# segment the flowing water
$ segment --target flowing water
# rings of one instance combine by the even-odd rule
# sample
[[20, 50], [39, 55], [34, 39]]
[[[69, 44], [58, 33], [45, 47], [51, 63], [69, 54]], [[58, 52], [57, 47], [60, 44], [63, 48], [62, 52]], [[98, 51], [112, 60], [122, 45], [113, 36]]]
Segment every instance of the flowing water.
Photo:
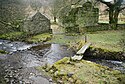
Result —
[[120, 71], [124, 74], [125, 74], [125, 61], [121, 61], [111, 60], [97, 59], [90, 59], [88, 58], [87, 60], [94, 62], [101, 65], [106, 66], [115, 70], [119, 70]]
[[63, 58], [63, 57], [70, 56], [71, 56], [75, 53], [71, 50], [67, 50], [68, 47], [64, 45], [54, 44], [28, 44], [21, 42], [12, 42], [5, 40], [0, 40], [0, 50], [4, 50], [10, 53], [8, 54], [1, 54], [0, 56], [1, 68], [3, 68], [3, 70], [1, 69], [2, 75], [4, 75], [4, 78], [2, 78], [7, 80], [8, 84], [41, 84], [42, 81], [42, 84], [49, 84], [53, 81], [48, 81], [52, 79], [51, 78], [43, 76], [43, 74], [36, 70], [36, 67], [44, 65], [47, 63], [50, 64], [52, 64], [57, 61]]
[[[0, 73], [1, 73], [0, 80], [0, 84], [5, 84], [1, 81], [5, 79], [5, 81], [9, 84], [51, 84], [52, 82], [51, 78], [43, 75], [45, 73], [42, 73], [37, 70], [36, 71], [36, 67], [44, 65], [47, 63], [52, 64], [57, 61], [63, 58], [64, 57], [72, 56], [75, 54], [73, 50], [66, 50], [69, 48], [65, 45], [57, 44], [27, 44], [23, 42], [13, 42], [6, 40], [0, 40], [0, 50], [4, 50], [8, 52], [8, 54], [0, 54]], [[107, 66], [113, 69], [118, 70], [124, 73], [125, 73], [125, 62], [123, 61], [119, 62], [121, 61], [106, 60], [90, 59], [87, 60], [92, 61], [102, 65]]]

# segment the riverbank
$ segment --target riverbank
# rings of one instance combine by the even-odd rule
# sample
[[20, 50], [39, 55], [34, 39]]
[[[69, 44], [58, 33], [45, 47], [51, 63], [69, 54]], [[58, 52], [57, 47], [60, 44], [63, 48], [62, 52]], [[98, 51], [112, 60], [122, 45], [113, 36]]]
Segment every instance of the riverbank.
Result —
[[[82, 34], [66, 34], [68, 35], [62, 34], [53, 34], [52, 39], [51, 36], [48, 42], [46, 39], [46, 43], [48, 43], [52, 44], [50, 48], [46, 47], [49, 45], [45, 45], [45, 47], [42, 45], [35, 46], [35, 49], [33, 46], [33, 52], [32, 49], [30, 50], [18, 51], [17, 49], [17, 53], [11, 54], [7, 57], [12, 57], [10, 63], [7, 61], [11, 59], [10, 58], [6, 61], [8, 62], [7, 65], [10, 64], [12, 64], [12, 66], [8, 66], [9, 68], [13, 67], [13, 63], [18, 63], [20, 66], [20, 63], [25, 64], [25, 66], [29, 68], [27, 69], [26, 67], [26, 72], [25, 73], [22, 72], [25, 71], [25, 67], [23, 68], [18, 67], [20, 68], [18, 69], [22, 71], [21, 74], [24, 73], [21, 76], [26, 77], [25, 74], [26, 73], [30, 70], [31, 70], [28, 74], [27, 76], [31, 77], [30, 81], [31, 80], [35, 80], [37, 82], [37, 78], [40, 79], [39, 77], [34, 76], [34, 72], [36, 75], [36, 71], [35, 69], [32, 73], [32, 69], [30, 66], [36, 66], [38, 70], [43, 72], [43, 70], [47, 72], [48, 76], [51, 76], [56, 83], [73, 83], [77, 84], [92, 83], [96, 84], [101, 83], [109, 83], [124, 84], [125, 82], [123, 79], [125, 79], [124, 74], [119, 71], [114, 70], [110, 68], [96, 64], [92, 62], [83, 60], [79, 61], [72, 61], [70, 58], [71, 55], [69, 55], [74, 53], [65, 53], [65, 52], [73, 49], [77, 51], [78, 49], [84, 45], [84, 35]], [[121, 35], [120, 31], [102, 31], [104, 32], [92, 33], [88, 33], [87, 36], [87, 41], [92, 43], [92, 45], [90, 48], [90, 50], [88, 49], [89, 54], [85, 55], [86, 56], [90, 58], [93, 56], [93, 58], [98, 58], [104, 59], [109, 57], [111, 59], [115, 57], [116, 59], [113, 60], [119, 59], [121, 61], [122, 55], [121, 57], [122, 51], [122, 50], [119, 44], [118, 45]], [[44, 38], [42, 35], [37, 35], [26, 39], [30, 40], [29, 41], [29, 43], [40, 43], [45, 41], [40, 40]], [[46, 63], [43, 64], [43, 57], [46, 58], [44, 61], [49, 62], [54, 65], [47, 65], [46, 67]], [[26, 80], [30, 78], [25, 78], [20, 82], [30, 82]], [[68, 48], [64, 47], [60, 47], [61, 44], [68, 45]], [[17, 57], [21, 57], [22, 61], [23, 62], [19, 62], [20, 59]], [[123, 68], [125, 67], [123, 63], [122, 69]], [[45, 64], [45, 67], [41, 66]], [[8, 42], [7, 45], [10, 43], [12, 42]], [[47, 36], [48, 38], [48, 35], [45, 35], [45, 37]], [[14, 47], [10, 45], [9, 45], [10, 47]], [[64, 58], [68, 56], [70, 57], [66, 58]], [[19, 59], [15, 61], [14, 59]], [[52, 82], [51, 78], [50, 81]], [[102, 63], [101, 61], [100, 65]], [[40, 75], [41, 77], [43, 76], [41, 75]], [[46, 80], [49, 81], [49, 80], [50, 79]], [[116, 48], [115, 46], [116, 44]], [[46, 50], [47, 48], [47, 52]], [[44, 51], [45, 49], [45, 53]], [[91, 82], [90, 80], [91, 78]]]
[[82, 58], [86, 59], [90, 58], [88, 59], [100, 59], [111, 60], [124, 61], [125, 59], [125, 53], [121, 51], [120, 52], [116, 51], [112, 51], [101, 48], [96, 48], [92, 46], [88, 49], [87, 49], [85, 53], [84, 52], [84, 57]]
[[[114, 30], [112, 31], [104, 31], [93, 33], [88, 33], [87, 36], [87, 42], [91, 42], [92, 44], [92, 45], [87, 51], [84, 55], [85, 56], [83, 59], [91, 60], [95, 59], [99, 59], [97, 60], [92, 62], [90, 61], [83, 60], [79, 61], [73, 61], [69, 58], [64, 58], [60, 60], [52, 65], [47, 65], [43, 67], [38, 67], [38, 70], [47, 72], [53, 79], [56, 83], [61, 83], [61, 84], [65, 83], [86, 84], [91, 84], [89, 83], [98, 84], [103, 84], [107, 83], [112, 84], [123, 84], [125, 83], [124, 78], [125, 80], [125, 74], [124, 74], [117, 70], [121, 70], [117, 66], [117, 64], [123, 67], [123, 73], [125, 68], [124, 63], [121, 65], [120, 65], [125, 58], [123, 50], [120, 43], [121, 38], [123, 38], [122, 35], [123, 34], [121, 30], [114, 31]], [[51, 41], [51, 42], [58, 43], [65, 43], [70, 45], [71, 47], [69, 48], [73, 48], [77, 50], [76, 51], [85, 43], [84, 39], [84, 35], [80, 35], [74, 34], [72, 35], [54, 35], [54, 37]], [[103, 61], [97, 61], [100, 59], [101, 60], [105, 60]], [[112, 61], [114, 60], [120, 60], [118, 61]], [[106, 65], [105, 63], [106, 61]], [[110, 66], [111, 64], [111, 68]], [[107, 65], [108, 67], [106, 67]], [[115, 70], [114, 68], [115, 66]], [[88, 58], [90, 59], [87, 59]], [[99, 65], [100, 64], [102, 65]], [[109, 63], [109, 66], [108, 65]]]
[[100, 48], [106, 50], [119, 52], [124, 50], [123, 49], [122, 46], [123, 48], [121, 41], [122, 38], [124, 38], [123, 35], [125, 30], [110, 30], [108, 31], [101, 31], [95, 32], [88, 34], [90, 33], [87, 34], [88, 40], [88, 42], [91, 42], [93, 47], [96, 48]]
[[[91, 48], [92, 49], [88, 51], [90, 52], [91, 50], [91, 56], [98, 58], [98, 57], [106, 59], [106, 58], [116, 60], [124, 60], [125, 58], [123, 51], [123, 47], [121, 41], [121, 40], [123, 37], [123, 32], [122, 30], [118, 30], [114, 31], [115, 30], [112, 30], [108, 31], [100, 31], [86, 34], [87, 40], [87, 42], [91, 42], [92, 43]], [[24, 36], [26, 35], [20, 32], [13, 32], [15, 33], [3, 34], [5, 35], [0, 35], [0, 38], [12, 40], [14, 41], [15, 40], [20, 40], [24, 41], [23, 40], [28, 43], [41, 43], [46, 42], [51, 44], [52, 43], [62, 44], [70, 46], [69, 47], [69, 49], [73, 49], [74, 51], [78, 51], [82, 46], [83, 44], [84, 46], [85, 40], [85, 35], [83, 34], [76, 34], [74, 33], [70, 34], [66, 34], [62, 32], [62, 34], [57, 34], [59, 33], [52, 34], [46, 33], [40, 34], [33, 36], [27, 37], [29, 36]], [[53, 31], [55, 31], [59, 29], [57, 28], [54, 30], [53, 28]], [[87, 56], [90, 55], [89, 53]], [[0, 52], [3, 53], [3, 51]]]
[[41, 82], [47, 84], [51, 84], [51, 77], [47, 76], [48, 77], [44, 76], [44, 73], [42, 73], [37, 70], [36, 71], [36, 67], [44, 65], [47, 63], [52, 64], [61, 59], [67, 56], [72, 56], [74, 54], [72, 50], [67, 50], [68, 47], [66, 45], [56, 44], [38, 43], [32, 44], [28, 44], [24, 42], [14, 41], [14, 42], [7, 40], [0, 40], [0, 50], [4, 49], [4, 50], [8, 52], [8, 54], [0, 54], [0, 65], [1, 63], [0, 70], [1, 74], [0, 75], [0, 81], [3, 84], [4, 84], [2, 81], [6, 80], [5, 81], [5, 84], [19, 84], [26, 83], [37, 84], [41, 84]]
[[10, 32], [12, 33], [8, 33], [0, 35], [0, 39], [8, 40], [15, 41], [21, 41], [29, 43], [37, 43], [42, 42], [40, 43], [45, 42], [51, 39], [52, 38], [52, 34], [48, 33], [44, 33], [35, 35], [30, 35], [26, 33], [22, 32]]
[[112, 70], [112, 69], [105, 66], [102, 66], [98, 64], [88, 61], [83, 60], [79, 61], [74, 61], [67, 57], [64, 58], [58, 61], [52, 65], [47, 65], [43, 67], [38, 67], [38, 70], [44, 71], [50, 75], [56, 83], [65, 84], [63, 83], [68, 84], [92, 84], [90, 83], [95, 84], [101, 84], [99, 83], [103, 84], [107, 83], [112, 84], [124, 84], [125, 82], [125, 74], [123, 74], [119, 71], [115, 70]]

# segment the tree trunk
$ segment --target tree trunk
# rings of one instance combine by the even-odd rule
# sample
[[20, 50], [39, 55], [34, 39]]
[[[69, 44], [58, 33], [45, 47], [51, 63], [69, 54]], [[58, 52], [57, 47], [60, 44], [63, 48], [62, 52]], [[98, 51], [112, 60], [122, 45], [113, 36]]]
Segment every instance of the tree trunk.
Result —
[[117, 29], [117, 25], [118, 21], [119, 10], [114, 8], [110, 8], [109, 13], [109, 23], [110, 29], [112, 29], [116, 30]]
[[56, 24], [57, 20], [56, 22], [56, 17], [54, 15], [54, 21]]

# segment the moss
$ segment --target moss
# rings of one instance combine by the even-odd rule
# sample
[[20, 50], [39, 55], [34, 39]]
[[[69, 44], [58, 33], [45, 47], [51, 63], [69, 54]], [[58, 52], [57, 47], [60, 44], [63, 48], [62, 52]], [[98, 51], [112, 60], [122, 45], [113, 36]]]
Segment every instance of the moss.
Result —
[[48, 41], [49, 40], [52, 38], [52, 35], [48, 33], [43, 33], [45, 34], [40, 34], [27, 39], [27, 42], [35, 43]]
[[91, 46], [84, 54], [84, 58], [86, 59], [87, 58], [91, 59], [90, 58], [102, 59], [113, 60], [121, 60], [119, 61], [124, 60], [125, 60], [124, 52], [121, 52], [109, 50], [100, 48], [96, 48]]
[[51, 39], [52, 35], [48, 33], [45, 33], [32, 36], [34, 35], [32, 35], [26, 34], [28, 33], [20, 32], [10, 32], [12, 33], [8, 33], [0, 35], [0, 39], [5, 39], [15, 41], [15, 40], [24, 41], [31, 43], [35, 43], [47, 41]]
[[[103, 66], [100, 65], [92, 62], [83, 60], [79, 61], [70, 61], [70, 58], [66, 57], [67, 58], [64, 58], [55, 63], [52, 67], [47, 73], [48, 73], [52, 74], [51, 75], [56, 82], [58, 82], [58, 80], [63, 81], [63, 83], [68, 84], [66, 83], [81, 84], [87, 84], [85, 83], [92, 84], [90, 83], [94, 84], [98, 84], [100, 83], [104, 84], [106, 83], [115, 84], [123, 84], [125, 83], [124, 78], [125, 80], [125, 75], [120, 73], [119, 71], [110, 69], [110, 68]], [[73, 72], [73, 75], [70, 77], [66, 74], [70, 73]], [[52, 73], [49, 72], [52, 70], [53, 70], [55, 72]], [[54, 69], [56, 68], [56, 70], [55, 71], [53, 69]], [[54, 65], [54, 68], [53, 67]]]
[[3, 51], [5, 50], [0, 50], [0, 53], [3, 54], [7, 54], [9, 52]]
[[64, 59], [62, 60], [57, 61], [54, 65], [63, 64], [67, 63], [69, 60], [69, 58], [68, 57], [64, 57], [66, 58], [62, 58]]
[[25, 34], [22, 32], [10, 32], [12, 33], [8, 33], [0, 35], [0, 39], [15, 40], [22, 40], [22, 36]]

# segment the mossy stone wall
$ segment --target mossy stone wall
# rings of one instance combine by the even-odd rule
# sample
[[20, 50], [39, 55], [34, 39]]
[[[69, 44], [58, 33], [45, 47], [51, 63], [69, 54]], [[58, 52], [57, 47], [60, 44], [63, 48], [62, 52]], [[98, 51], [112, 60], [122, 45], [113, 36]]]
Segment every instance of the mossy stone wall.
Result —
[[59, 19], [59, 21], [64, 28], [66, 28], [66, 32], [81, 32], [81, 30], [88, 26], [93, 26], [97, 25], [98, 22], [99, 12], [98, 8], [95, 8], [93, 7], [91, 2], [87, 2], [85, 3], [81, 6], [75, 7], [72, 8], [72, 6], [70, 10], [67, 11], [69, 11], [67, 15], [66, 13], [65, 17], [63, 14], [63, 19], [62, 17], [60, 21]]

